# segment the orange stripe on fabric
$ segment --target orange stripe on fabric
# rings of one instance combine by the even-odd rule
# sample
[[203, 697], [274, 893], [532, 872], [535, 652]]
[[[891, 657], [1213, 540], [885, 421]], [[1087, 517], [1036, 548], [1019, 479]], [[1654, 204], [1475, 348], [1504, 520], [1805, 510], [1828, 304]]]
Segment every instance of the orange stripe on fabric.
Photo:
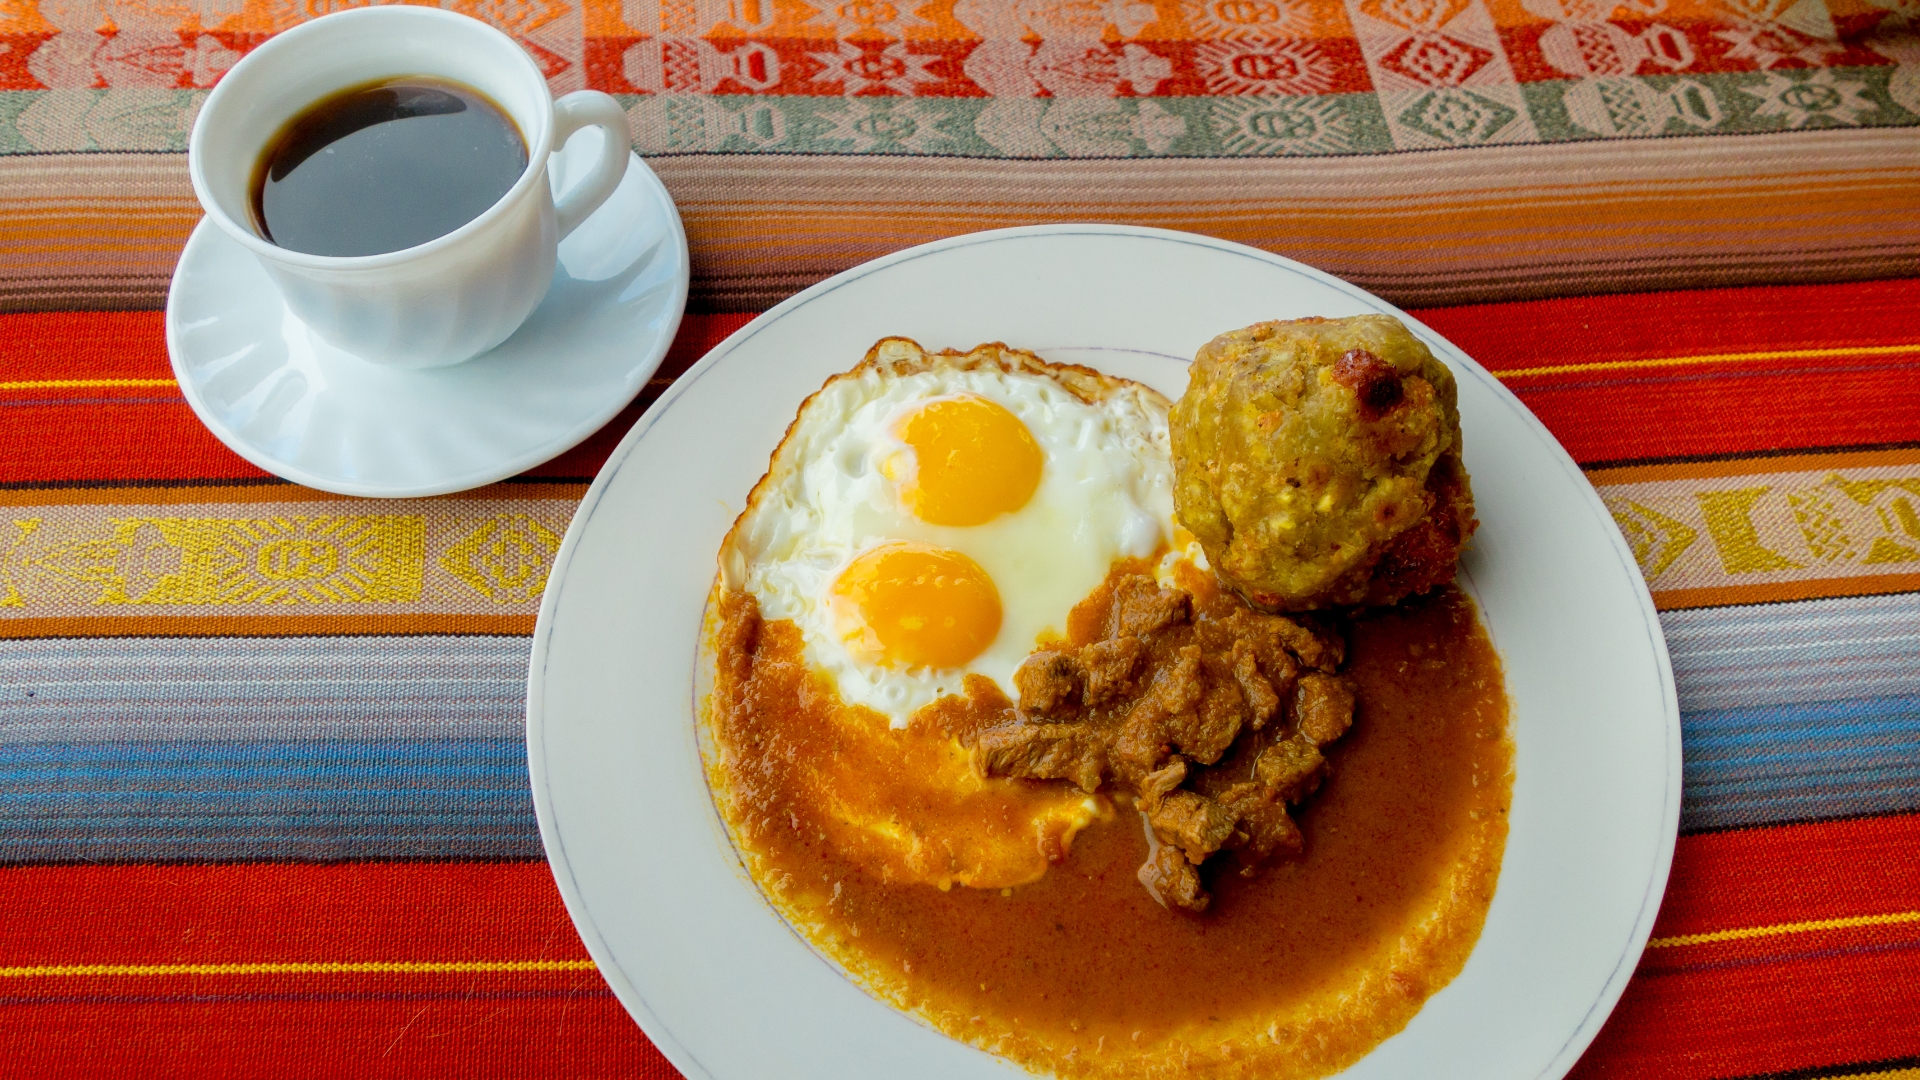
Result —
[[1920, 574], [1881, 574], [1868, 576], [1686, 589], [1657, 590], [1651, 594], [1657, 609], [1664, 611], [1859, 596], [1884, 595], [1920, 591]]
[[1920, 922], [1920, 910], [1892, 913], [1806, 921], [1755, 927], [1747, 927], [1653, 939], [1649, 940], [1646, 947], [1652, 949], [1676, 947], [1834, 930], [1906, 924]]
[[1589, 481], [1597, 487], [1649, 482], [1742, 476], [1769, 473], [1896, 466], [1920, 463], [1920, 446], [1880, 450], [1849, 450], [1783, 455], [1770, 455], [1692, 462], [1674, 462], [1648, 465], [1593, 468], [1585, 471]]
[[[1765, 218], [1836, 218], [1851, 210], [1887, 210], [1887, 196], [1910, 202], [1910, 182], [1901, 176], [1867, 177], [1847, 173], [1807, 171], [1736, 181], [1719, 178], [1644, 182], [1628, 194], [1597, 185], [1497, 187], [1416, 192], [1371, 185], [1363, 195], [1342, 198], [1323, 189], [1301, 194], [1291, 203], [1267, 192], [1241, 193], [1230, 199], [1111, 198], [1086, 189], [1073, 199], [994, 199], [936, 202], [922, 198], [912, 204], [912, 217], [894, 217], [908, 200], [859, 198], [684, 199], [681, 208], [707, 222], [729, 221], [731, 234], [744, 242], [753, 231], [751, 221], [781, 214], [780, 232], [759, 231], [762, 242], [785, 240], [790, 229], [803, 234], [835, 235], [837, 226], [852, 218], [906, 232], [936, 226], [940, 221], [1022, 222], [1051, 212], [1054, 221], [1093, 220], [1123, 215], [1177, 228], [1177, 223], [1225, 224], [1279, 218], [1291, 225], [1312, 225], [1365, 242], [1369, 250], [1412, 249], [1432, 239], [1417, 232], [1424, 223], [1450, 232], [1466, 219], [1484, 225], [1472, 234], [1525, 233], [1531, 228], [1530, 215], [1568, 217], [1583, 237], [1599, 230], [1623, 237], [1645, 233], [1648, 208], [1657, 207], [1688, 223], [1690, 233], [1753, 231], [1755, 213]], [[1161, 195], [1175, 189], [1180, 179], [1163, 175], [1142, 177], [1139, 183]], [[1812, 205], [1796, 200], [1809, 187], [1833, 193], [1833, 202]], [[1385, 234], [1380, 225], [1391, 222], [1416, 229], [1416, 236]]]
[[517, 961], [266, 962], [252, 963], [155, 964], [110, 965], [100, 964], [0, 967], [0, 978], [91, 977], [131, 977], [217, 975], [412, 974], [597, 971], [592, 960], [521, 960]]
[[[818, 280], [820, 270], [840, 269], [912, 245], [978, 229], [1078, 220], [1170, 227], [1287, 253], [1375, 291], [1400, 298], [1493, 293], [1531, 284], [1618, 281], [1620, 265], [1655, 274], [1667, 264], [1701, 258], [1691, 253], [1706, 248], [1737, 265], [1796, 265], [1794, 252], [1752, 249], [1752, 235], [1821, 237], [1831, 247], [1840, 236], [1869, 251], [1892, 230], [1894, 246], [1902, 242], [1901, 215], [1920, 212], [1910, 179], [1891, 178], [1861, 187], [1837, 181], [1793, 180], [1770, 190], [1710, 190], [1662, 194], [1637, 189], [1631, 197], [1612, 201], [1596, 190], [1570, 192], [1559, 199], [1515, 201], [1501, 191], [1463, 205], [1372, 209], [1358, 199], [1253, 197], [1236, 206], [1194, 206], [1180, 198], [1175, 184], [1142, 179], [1140, 185], [1161, 199], [1040, 201], [1010, 210], [979, 208], [825, 203], [800, 209], [690, 197], [679, 203], [691, 243], [706, 256], [695, 292], [773, 277]], [[1364, 200], [1378, 204], [1383, 193], [1369, 186]], [[758, 294], [768, 301], [782, 298], [783, 289]]]
[[[1444, 188], [1428, 172], [1428, 188], [1417, 190], [1394, 186], [1377, 175], [1363, 195], [1339, 195], [1340, 179], [1327, 180], [1284, 208], [1301, 219], [1345, 223], [1355, 220], [1399, 218], [1409, 211], [1446, 214], [1488, 206], [1507, 209], [1510, 229], [1515, 215], [1528, 210], [1558, 210], [1568, 206], [1615, 206], [1632, 209], [1652, 203], [1694, 200], [1723, 193], [1737, 195], [1841, 184], [1868, 191], [1900, 191], [1903, 174], [1866, 175], [1848, 170], [1777, 171], [1760, 177], [1642, 178], [1631, 191], [1602, 184], [1538, 184]], [[963, 217], [967, 211], [1022, 213], [1044, 206], [1068, 206], [1081, 211], [1164, 208], [1164, 200], [1136, 196], [1114, 197], [1108, 188], [1085, 187], [1071, 203], [1045, 198], [994, 197], [992, 190], [977, 197], [934, 199], [917, 190], [899, 198], [874, 198], [870, 187], [823, 194], [818, 182], [808, 185], [761, 185], [747, 198], [687, 198], [682, 204], [733, 212], [743, 219], [762, 211], [793, 211], [812, 219], [837, 211], [876, 215], [911, 200], [917, 213]], [[1183, 207], [1197, 214], [1226, 214], [1284, 204], [1277, 188], [1250, 191], [1244, 187], [1225, 197], [1207, 198], [1208, 191], [1191, 192]], [[1171, 189], [1202, 174], [1212, 179], [1244, 172], [1250, 161], [1223, 159], [1196, 169], [1192, 163], [1138, 170], [1141, 184]], [[794, 173], [788, 162], [756, 161], [730, 158], [723, 167], [735, 173], [754, 170], [762, 180]], [[872, 176], [872, 166], [856, 160], [843, 168], [817, 167], [817, 175], [842, 180]], [[1088, 162], [1057, 159], [1033, 164], [1054, 168], [1055, 175], [1086, 174]], [[1012, 161], [954, 162], [959, 170], [1005, 174]], [[680, 174], [695, 172], [706, 162], [669, 160], [665, 168]], [[1636, 221], [1629, 209], [1615, 219], [1630, 228]], [[1477, 176], [1448, 177], [1468, 184]]]
[[[1516, 208], [1497, 198], [1473, 203], [1372, 213], [1357, 205], [1332, 205], [1318, 210], [1261, 199], [1216, 209], [1165, 203], [1041, 203], [998, 210], [915, 208], [911, 218], [898, 204], [768, 207], [755, 203], [690, 206], [685, 219], [697, 249], [723, 257], [710, 273], [741, 273], [755, 253], [760, 267], [794, 267], [795, 248], [837, 252], [842, 266], [898, 248], [978, 230], [1067, 221], [1105, 221], [1202, 233], [1249, 245], [1297, 253], [1336, 254], [1357, 265], [1342, 267], [1345, 275], [1396, 281], [1449, 268], [1495, 273], [1511, 271], [1513, 260], [1556, 255], [1555, 263], [1580, 264], [1599, 249], [1630, 258], [1647, 248], [1645, 215], [1665, 199], [1636, 199], [1608, 215], [1602, 202], [1575, 198]], [[1731, 246], [1754, 232], [1754, 204], [1767, 205], [1768, 197], [1735, 195], [1718, 215], [1693, 213], [1720, 201], [1712, 196], [1687, 198], [1663, 210], [1672, 219], [1685, 221], [1688, 235], [1701, 243]], [[1889, 184], [1858, 205], [1790, 215], [1798, 229], [1857, 230], [1846, 210], [1884, 212], [1888, 195], [1905, 195]], [[1572, 211], [1586, 218], [1576, 225], [1562, 220], [1561, 240], [1542, 243], [1539, 220], [1523, 216], [1527, 210], [1552, 220]], [[1418, 255], [1417, 264], [1393, 266], [1383, 262], [1394, 255]], [[1437, 243], [1466, 236], [1473, 241], [1436, 251]]]
[[201, 424], [183, 398], [171, 393], [150, 402], [104, 395], [100, 400], [82, 407], [8, 397], [5, 424], [0, 425], [0, 483], [19, 485], [110, 481], [270, 479], [269, 474], [238, 457]]

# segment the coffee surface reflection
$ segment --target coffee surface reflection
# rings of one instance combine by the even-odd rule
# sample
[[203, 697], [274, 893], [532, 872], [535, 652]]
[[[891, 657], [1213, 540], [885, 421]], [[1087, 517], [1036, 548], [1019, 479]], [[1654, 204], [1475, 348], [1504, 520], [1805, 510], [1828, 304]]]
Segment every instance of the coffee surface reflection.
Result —
[[497, 105], [475, 89], [447, 80], [411, 76], [348, 88], [313, 103], [285, 125], [269, 144], [253, 172], [252, 201], [256, 228], [274, 245], [322, 256], [363, 256], [407, 249], [450, 233], [483, 213], [511, 188], [528, 166], [528, 150], [518, 127]]

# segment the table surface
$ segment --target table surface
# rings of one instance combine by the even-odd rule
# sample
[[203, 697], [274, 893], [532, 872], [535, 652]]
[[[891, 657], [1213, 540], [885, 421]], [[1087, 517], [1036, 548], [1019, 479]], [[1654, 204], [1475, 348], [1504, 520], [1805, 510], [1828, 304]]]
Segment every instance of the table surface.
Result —
[[1576, 1077], [1920, 1077], [1920, 344], [1920, 11], [1911, 0], [1093, 0], [1082, 3], [680, 0], [449, 4], [513, 32], [563, 91], [592, 86], [621, 96], [641, 150], [682, 206], [695, 261], [694, 304], [663, 370], [639, 401], [582, 446], [515, 480], [446, 498], [379, 502], [321, 494], [267, 477], [220, 446], [191, 415], [170, 375], [158, 306], [196, 208], [185, 181], [184, 140], [204, 91], [248, 47], [326, 6], [243, 0], [0, 0], [0, 809], [0, 1055], [8, 1075], [671, 1077], [672, 1070], [625, 1015], [583, 954], [540, 855], [521, 736], [527, 640], [550, 561], [586, 483], [648, 401], [754, 311], [863, 258], [971, 229], [1048, 220], [1102, 220], [1183, 228], [1253, 243], [1337, 273], [1406, 306], [1501, 377], [1585, 466], [1640, 561], [1668, 634], [1684, 722], [1685, 800], [1672, 882], [1639, 972]]

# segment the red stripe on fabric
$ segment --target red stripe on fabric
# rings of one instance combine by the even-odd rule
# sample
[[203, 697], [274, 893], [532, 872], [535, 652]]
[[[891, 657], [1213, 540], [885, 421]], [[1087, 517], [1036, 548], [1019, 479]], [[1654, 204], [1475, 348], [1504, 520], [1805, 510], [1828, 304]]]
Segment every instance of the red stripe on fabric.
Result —
[[[32, 389], [0, 392], [0, 483], [202, 479], [252, 479], [268, 475], [231, 452], [202, 425], [173, 387]], [[160, 312], [0, 315], [0, 383], [57, 379], [170, 378]], [[665, 388], [657, 382], [602, 430], [571, 451], [527, 474], [542, 477], [592, 477], [639, 415]], [[656, 380], [681, 374], [713, 346], [753, 316], [736, 314], [687, 315]]]
[[0, 483], [156, 479], [256, 479], [270, 476], [226, 448], [170, 388], [142, 391], [143, 402], [96, 402], [82, 405], [10, 404], [0, 397]]
[[582, 959], [586, 956], [560, 904], [550, 872], [544, 863], [350, 863], [342, 864], [21, 866], [0, 867], [0, 967], [71, 964]]
[[[677, 1075], [632, 1023], [595, 971], [572, 972], [328, 975], [33, 977], [0, 979], [0, 1061], [58, 1062], [62, 1075], [237, 1077], [619, 1077], [666, 1080]], [[585, 956], [544, 863], [369, 864], [13, 867], [0, 870], [0, 966], [346, 961], [577, 960]]]
[[1559, 299], [1421, 309], [1412, 313], [1493, 371], [1553, 365], [1732, 352], [1920, 343], [1920, 278], [1843, 284], [1712, 289]]
[[1838, 358], [1804, 363], [1803, 370], [1782, 372], [1777, 364], [1765, 369], [1700, 368], [1598, 373], [1575, 385], [1510, 387], [1581, 464], [1709, 455], [1730, 455], [1774, 449], [1843, 447], [1920, 441], [1920, 363], [1857, 365]]
[[43, 312], [0, 315], [0, 382], [48, 379], [103, 378], [170, 378], [172, 373], [165, 341], [163, 313], [155, 311], [130, 312]]
[[[1616, 1011], [1571, 1076], [1576, 1080], [1653, 1077], [1700, 1080], [1894, 1057], [1920, 1049], [1920, 1015], [1910, 988], [1920, 984], [1920, 936], [1910, 924], [1771, 935], [1730, 942], [1649, 950]], [[1920, 909], [1920, 814], [1682, 836], [1654, 934], [1657, 938]]]
[[[1920, 359], [1910, 356], [1836, 356], [1597, 371], [1517, 378], [1508, 384], [1578, 461], [1587, 463], [1920, 440]], [[1417, 316], [1493, 371], [1698, 355], [1920, 344], [1920, 279], [1838, 285], [1721, 289], [1424, 309]]]
[[[1413, 313], [1492, 370], [1718, 352], [1879, 345], [1920, 341], [1920, 278], [1844, 284], [1713, 289], [1427, 308]], [[41, 378], [164, 377], [170, 375], [161, 312], [61, 312], [0, 314], [0, 381]], [[754, 316], [750, 314], [690, 315], [686, 316], [675, 352], [687, 341], [703, 343], [688, 364]]]
[[40, 1063], [33, 1074], [72, 1077], [314, 1080], [356, 1077], [482, 1080], [586, 1080], [617, 1077], [623, 1080], [675, 1080], [681, 1075], [644, 1039], [611, 994], [529, 1000], [453, 994], [437, 999], [165, 1003], [0, 1005], [0, 1061]]
[[1914, 1006], [1913, 986], [1920, 985], [1920, 946], [1895, 949], [1842, 951], [1826, 949], [1775, 962], [1722, 967], [1675, 975], [1637, 976], [1595, 1042], [1570, 1075], [1570, 1080], [1705, 1080], [1910, 1055], [1920, 1046], [1920, 1009]]
[[1652, 936], [1662, 938], [1738, 928], [1903, 911], [1920, 910], [1920, 814], [1916, 814], [1681, 836], [1667, 892]]
[[[0, 966], [307, 961], [576, 959], [584, 956], [543, 863], [18, 867], [0, 870]], [[232, 1060], [231, 1075], [257, 1074], [279, 1055], [326, 1044], [369, 1055], [397, 1039], [395, 1075], [571, 1076], [599, 1066], [565, 1055], [581, 1051], [572, 1038], [541, 1038], [540, 1051], [496, 1045], [512, 1032], [553, 1032], [576, 1023], [609, 1058], [610, 1075], [666, 1077], [656, 1055], [593, 978], [577, 973], [10, 979], [0, 990], [18, 1024], [0, 1024], [0, 1050], [93, 1054], [85, 1035], [113, 1030], [117, 1038], [183, 1040], [192, 1060]], [[1886, 989], [1920, 979], [1920, 943], [1911, 934], [1831, 933], [1775, 936], [1766, 945], [1658, 949], [1575, 1075], [1582, 1078], [1735, 1075], [1907, 1053], [1920, 1030]], [[1683, 836], [1656, 937], [1920, 907], [1920, 815]], [[444, 1036], [416, 1044], [401, 1029], [417, 1016]], [[1872, 1026], [1844, 1022], [1874, 1016]]]
[[[1601, 372], [1516, 381], [1519, 394], [1579, 460], [1592, 462], [1920, 440], [1920, 385], [1906, 360], [1831, 358]], [[1920, 343], [1920, 281], [1906, 280], [1838, 285], [1706, 290], [1427, 309], [1416, 314], [1494, 370], [1717, 353]], [[36, 392], [36, 399], [74, 399], [72, 404], [25, 404], [18, 391], [0, 417], [0, 482], [258, 477], [262, 474], [214, 441], [184, 406], [150, 402], [172, 392], [120, 390]], [[0, 317], [0, 382], [64, 378], [164, 377], [168, 371], [159, 312], [19, 314]], [[581, 446], [529, 474], [546, 477], [591, 476], [661, 388], [657, 386]], [[752, 315], [688, 315], [659, 378], [675, 377]], [[99, 399], [138, 396], [142, 403], [101, 404]]]

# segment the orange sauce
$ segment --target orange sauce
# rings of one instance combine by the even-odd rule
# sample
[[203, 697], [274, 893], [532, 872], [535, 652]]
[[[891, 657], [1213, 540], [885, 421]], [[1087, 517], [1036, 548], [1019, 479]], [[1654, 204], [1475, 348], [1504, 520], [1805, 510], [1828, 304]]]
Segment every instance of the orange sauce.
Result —
[[[776, 908], [821, 950], [876, 993], [948, 1033], [1042, 1072], [1071, 1077], [1218, 1076], [1302, 1080], [1342, 1069], [1405, 1025], [1425, 999], [1457, 975], [1481, 930], [1504, 850], [1513, 758], [1500, 664], [1468, 598], [1450, 587], [1352, 624], [1347, 667], [1360, 692], [1355, 726], [1330, 749], [1331, 777], [1298, 814], [1305, 854], [1246, 879], [1216, 872], [1212, 909], [1197, 918], [1160, 908], [1134, 877], [1148, 850], [1138, 814], [1126, 806], [1084, 828], [1039, 880], [1005, 889], [938, 888], [881, 880], [834, 843], [823, 800], [795, 761], [841, 707], [829, 686], [801, 664], [798, 632], [780, 622], [761, 626], [751, 663], [720, 660], [708, 713], [709, 769], [716, 800], [753, 875]], [[714, 641], [723, 643], [756, 616], [749, 596], [722, 596]], [[982, 719], [951, 703], [942, 726], [961, 729]], [[999, 712], [1005, 700], [982, 694], [980, 705]]]

